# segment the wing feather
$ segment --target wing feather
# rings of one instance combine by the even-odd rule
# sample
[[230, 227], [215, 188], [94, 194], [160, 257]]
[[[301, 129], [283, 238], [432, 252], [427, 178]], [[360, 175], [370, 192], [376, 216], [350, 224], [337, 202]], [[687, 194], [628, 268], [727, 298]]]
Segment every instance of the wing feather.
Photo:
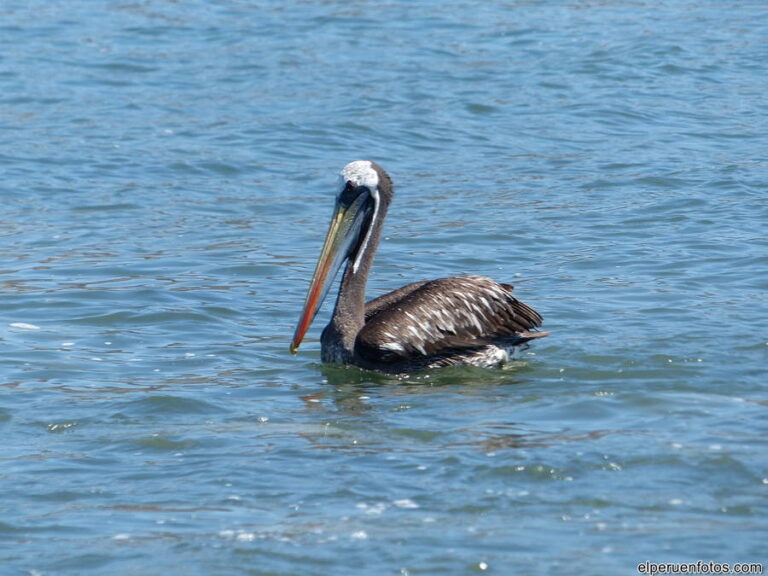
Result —
[[415, 290], [428, 283], [430, 281], [421, 281], [406, 285], [398, 289], [378, 297], [366, 303], [365, 308], [365, 319], [367, 323], [372, 316], [394, 303], [402, 299]]
[[512, 286], [498, 283], [483, 276], [462, 276], [415, 283], [371, 301], [366, 308], [366, 323], [357, 337], [356, 347], [361, 356], [376, 361], [394, 362], [409, 359], [435, 356], [450, 350], [480, 347], [505, 338], [515, 337], [541, 326], [542, 318], [538, 313], [512, 295]]

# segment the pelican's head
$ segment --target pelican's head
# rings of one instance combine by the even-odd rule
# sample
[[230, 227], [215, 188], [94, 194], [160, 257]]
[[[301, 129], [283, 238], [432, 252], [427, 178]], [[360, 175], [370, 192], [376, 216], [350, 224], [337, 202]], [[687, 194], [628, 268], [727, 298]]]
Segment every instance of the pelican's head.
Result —
[[[391, 193], [391, 185], [388, 175], [375, 162], [362, 160], [352, 162], [346, 165], [339, 174], [334, 212], [326, 238], [310, 284], [303, 310], [290, 347], [292, 354], [296, 352], [305, 334], [322, 304], [339, 270], [344, 262], [348, 260], [353, 274], [357, 273], [370, 242], [374, 225], [382, 218]], [[386, 200], [382, 210], [382, 199]]]

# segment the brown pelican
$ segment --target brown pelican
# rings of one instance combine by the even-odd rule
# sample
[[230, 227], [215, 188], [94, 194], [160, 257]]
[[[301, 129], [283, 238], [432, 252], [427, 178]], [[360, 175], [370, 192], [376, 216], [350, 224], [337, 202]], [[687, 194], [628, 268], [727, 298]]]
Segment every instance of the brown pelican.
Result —
[[416, 370], [452, 365], [497, 366], [507, 362], [516, 350], [528, 341], [549, 334], [535, 330], [543, 320], [536, 311], [512, 296], [512, 287], [481, 276], [460, 276], [413, 283], [365, 303], [364, 298], [367, 279], [380, 239], [382, 226], [393, 192], [391, 178], [379, 165], [370, 161], [354, 161], [341, 170], [334, 214], [307, 295], [304, 307], [290, 347], [295, 354], [343, 263], [347, 261], [332, 318], [321, 334], [321, 355], [323, 362], [349, 364], [390, 373], [404, 373]]

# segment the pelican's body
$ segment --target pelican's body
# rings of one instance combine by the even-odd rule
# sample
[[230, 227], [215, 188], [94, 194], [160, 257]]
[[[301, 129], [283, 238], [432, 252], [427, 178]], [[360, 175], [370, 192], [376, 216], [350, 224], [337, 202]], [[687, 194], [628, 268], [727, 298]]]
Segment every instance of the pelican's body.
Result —
[[422, 369], [453, 365], [498, 366], [508, 361], [519, 347], [529, 340], [548, 335], [535, 330], [543, 320], [537, 312], [512, 296], [512, 287], [481, 276], [461, 276], [414, 283], [364, 303], [365, 285], [379, 240], [383, 221], [392, 196], [391, 180], [381, 167], [369, 160], [349, 163], [342, 171], [334, 215], [307, 297], [304, 310], [292, 342], [291, 351], [296, 351], [342, 264], [347, 263], [342, 279], [332, 319], [321, 335], [321, 355], [324, 362], [349, 364], [390, 373], [403, 373]]

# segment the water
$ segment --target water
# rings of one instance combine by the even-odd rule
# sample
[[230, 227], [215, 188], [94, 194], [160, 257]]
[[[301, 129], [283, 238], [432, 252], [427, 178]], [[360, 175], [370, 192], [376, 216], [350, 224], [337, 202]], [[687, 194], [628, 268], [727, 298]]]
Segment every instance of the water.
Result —
[[[767, 7], [761, 2], [316, 2], [23, 2], [5, 1], [0, 8], [0, 278], [3, 298], [0, 308], [0, 571], [1, 575], [429, 574], [634, 574], [642, 561], [764, 562], [768, 483], [766, 366], [768, 362], [768, 155]], [[371, 297], [414, 280], [474, 272], [516, 283], [518, 296], [541, 311], [551, 334], [506, 371], [443, 370], [406, 381], [319, 364], [319, 333], [330, 312], [321, 313], [296, 358], [286, 351], [330, 214], [335, 174], [348, 160], [374, 158], [392, 173], [397, 190], [369, 288]]]

